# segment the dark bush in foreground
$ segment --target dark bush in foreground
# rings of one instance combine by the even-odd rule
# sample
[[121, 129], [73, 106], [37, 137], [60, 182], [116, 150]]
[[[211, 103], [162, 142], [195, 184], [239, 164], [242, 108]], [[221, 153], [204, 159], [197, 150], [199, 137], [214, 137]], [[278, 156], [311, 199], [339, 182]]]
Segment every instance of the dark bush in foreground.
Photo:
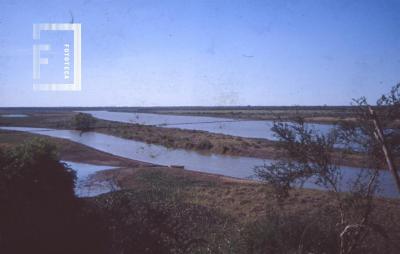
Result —
[[70, 223], [70, 215], [76, 204], [73, 190], [75, 178], [74, 172], [65, 165], [57, 160], [54, 146], [42, 140], [35, 140], [8, 152], [2, 152], [0, 168], [0, 237], [2, 253], [18, 253], [28, 249], [40, 251], [40, 253], [49, 253], [52, 248], [58, 245], [63, 246], [64, 236], [63, 232]]
[[[38, 138], [7, 152], [0, 151], [0, 253], [10, 254], [29, 253], [53, 254], [66, 253], [70, 254], [79, 253], [205, 253], [233, 253], [235, 240], [239, 233], [232, 219], [215, 210], [203, 206], [185, 203], [176, 192], [173, 179], [166, 179], [171, 184], [159, 185], [136, 191], [120, 191], [89, 199], [79, 199], [74, 196], [75, 173], [63, 163], [58, 160], [54, 145]], [[186, 186], [181, 184], [179, 188]]]
[[41, 139], [36, 139], [30, 142], [21, 145], [10, 151], [0, 151], [0, 253], [8, 254], [29, 253], [39, 253], [44, 254], [49, 253], [85, 253], [81, 250], [88, 250], [97, 245], [90, 246], [90, 238], [84, 235], [92, 225], [87, 225], [85, 229], [80, 219], [84, 215], [79, 215], [80, 204], [74, 194], [75, 174], [67, 165], [59, 161], [57, 157], [55, 146]]

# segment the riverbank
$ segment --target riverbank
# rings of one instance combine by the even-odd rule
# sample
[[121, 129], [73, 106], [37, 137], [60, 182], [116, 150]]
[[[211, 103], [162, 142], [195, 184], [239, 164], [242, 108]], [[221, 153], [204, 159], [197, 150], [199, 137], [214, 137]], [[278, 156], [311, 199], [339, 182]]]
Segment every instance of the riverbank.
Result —
[[[113, 179], [121, 189], [140, 189], [144, 188], [169, 186], [174, 187], [190, 187], [190, 194], [187, 198], [206, 204], [213, 206], [221, 206], [221, 209], [230, 210], [238, 215], [242, 213], [250, 217], [263, 215], [267, 204], [271, 205], [274, 199], [271, 190], [258, 182], [251, 180], [240, 179], [213, 174], [198, 172], [180, 168], [162, 166], [128, 159], [109, 154], [74, 142], [59, 138], [47, 137], [40, 135], [21, 132], [8, 131], [0, 130], [0, 147], [7, 148], [15, 146], [33, 138], [42, 138], [47, 139], [56, 144], [61, 160], [93, 164], [114, 166], [118, 169], [104, 170], [95, 174], [94, 179], [102, 180]], [[292, 202], [305, 204], [304, 209], [310, 209], [309, 205], [316, 207], [321, 206], [317, 201], [325, 201], [330, 200], [328, 192], [313, 190], [302, 190], [294, 190], [293, 199], [288, 199], [286, 205], [291, 206]], [[260, 201], [267, 202], [261, 204]]]
[[[291, 224], [294, 220], [310, 216], [312, 223], [321, 223], [322, 227], [328, 231], [335, 229], [329, 228], [329, 220], [336, 216], [337, 211], [331, 209], [337, 207], [334, 194], [322, 191], [305, 189], [295, 189], [290, 192], [290, 197], [280, 202], [277, 201], [271, 188], [263, 184], [251, 181], [234, 181], [213, 175], [201, 174], [180, 169], [171, 169], [167, 170], [163, 168], [154, 167], [150, 168], [139, 168], [133, 169], [123, 168], [116, 170], [105, 170], [96, 175], [101, 179], [114, 179], [126, 193], [143, 193], [150, 196], [152, 192], [164, 193], [174, 201], [196, 206], [211, 210], [232, 219], [229, 225], [235, 227], [240, 233], [239, 240], [246, 238], [247, 230], [253, 233], [252, 237], [259, 239], [267, 236], [262, 235], [264, 231], [259, 232], [256, 228], [265, 225], [265, 219], [269, 216], [277, 216], [270, 218], [274, 221], [267, 230], [273, 234], [271, 237], [282, 237], [286, 239], [287, 235], [280, 235], [272, 225], [281, 219], [282, 227], [288, 226], [287, 231], [295, 234], [298, 224]], [[374, 237], [366, 243], [372, 243], [381, 250], [385, 249], [384, 253], [396, 253], [389, 251], [397, 248], [387, 243], [396, 243], [400, 238], [399, 225], [400, 217], [400, 202], [396, 199], [374, 198], [373, 202], [375, 206], [369, 219], [378, 222], [385, 232], [393, 232], [386, 241], [379, 237]], [[109, 193], [105, 198], [109, 199], [118, 194]], [[301, 231], [310, 224], [302, 225]], [[226, 228], [218, 233], [225, 234]], [[255, 229], [251, 227], [257, 225]]]
[[[249, 157], [264, 159], [276, 159], [282, 157], [282, 153], [277, 147], [277, 142], [265, 139], [245, 138], [194, 130], [186, 130], [174, 128], [167, 128], [136, 124], [132, 124], [103, 120], [97, 120], [93, 130], [98, 132], [123, 138], [133, 140], [144, 142], [150, 144], [155, 144], [164, 146], [168, 148], [191, 150], [206, 154], [216, 154]], [[73, 129], [72, 119], [76, 112], [40, 111], [41, 112], [32, 111], [18, 111], [18, 113], [24, 112], [29, 117], [13, 118], [0, 118], [0, 126], [16, 126], [37, 127], [61, 129]], [[365, 157], [359, 154], [354, 153], [341, 160], [341, 165], [355, 167], [364, 167]], [[338, 159], [339, 154], [335, 154]]]
[[[112, 228], [116, 225], [121, 237], [129, 237], [137, 239], [124, 231], [126, 223], [132, 221], [142, 228], [152, 227], [151, 231], [163, 230], [165, 226], [171, 226], [174, 234], [182, 231], [182, 227], [188, 227], [185, 231], [191, 241], [197, 237], [189, 235], [195, 226], [195, 232], [206, 232], [203, 236], [212, 234], [232, 242], [246, 241], [247, 234], [252, 234], [260, 240], [264, 236], [251, 225], [264, 225], [266, 216], [272, 211], [280, 211], [287, 224], [288, 229], [293, 230], [290, 218], [315, 218], [311, 215], [317, 215], [322, 224], [324, 230], [329, 220], [324, 220], [325, 216], [332, 219], [336, 215], [332, 208], [336, 206], [333, 194], [324, 191], [301, 189], [291, 190], [289, 198], [278, 204], [272, 190], [269, 186], [253, 181], [236, 179], [218, 175], [196, 172], [179, 168], [164, 167], [125, 159], [95, 150], [73, 142], [61, 139], [45, 137], [58, 145], [61, 159], [72, 158], [78, 162], [111, 164], [118, 165], [117, 169], [104, 170], [96, 173], [93, 179], [101, 181], [111, 181], [116, 183], [121, 190], [101, 195], [96, 197], [83, 199], [96, 214], [100, 214], [108, 227]], [[370, 218], [378, 222], [387, 232], [391, 232], [390, 239], [395, 242], [400, 238], [398, 232], [400, 217], [400, 202], [394, 199], [374, 198], [376, 208]], [[0, 131], [0, 147], [11, 147], [33, 137], [43, 136], [26, 133], [6, 131]], [[376, 238], [372, 243], [383, 248], [385, 243]], [[218, 217], [219, 225], [215, 228], [215, 221]], [[152, 219], [156, 220], [154, 224], [148, 223]], [[179, 229], [176, 228], [175, 219], [179, 225]], [[216, 240], [215, 244], [220, 244], [221, 240]], [[236, 234], [233, 238], [230, 230]], [[245, 247], [250, 243], [244, 242]], [[240, 251], [235, 253], [244, 253]]]
[[[268, 186], [259, 183], [249, 182], [232, 182], [212, 175], [198, 174], [180, 169], [153, 168], [145, 168], [109, 170], [100, 172], [101, 177], [116, 179], [123, 190], [99, 196], [88, 200], [108, 211], [112, 211], [109, 221], [114, 223], [112, 228], [117, 228], [114, 222], [120, 220], [124, 230], [127, 223], [134, 224], [134, 230], [149, 229], [153, 232], [172, 227], [168, 232], [172, 232], [176, 240], [177, 235], [183, 234], [191, 239], [207, 239], [204, 244], [212, 246], [217, 243], [218, 248], [206, 247], [213, 252], [204, 251], [199, 253], [255, 253], [248, 250], [254, 247], [255, 242], [264, 244], [257, 247], [266, 250], [270, 246], [280, 249], [278, 242], [283, 244], [285, 248], [298, 249], [299, 239], [306, 239], [312, 243], [319, 243], [324, 251], [316, 252], [321, 253], [333, 248], [326, 246], [326, 241], [332, 241], [336, 247], [337, 213], [335, 199], [330, 193], [313, 190], [297, 189], [290, 192], [290, 197], [282, 202], [276, 202], [273, 192]], [[366, 251], [361, 253], [396, 253], [396, 243], [399, 239], [400, 203], [396, 200], [374, 198], [373, 202], [376, 206], [368, 219], [377, 222], [384, 232], [391, 232], [385, 240], [377, 234], [371, 234], [361, 248]], [[132, 236], [133, 232], [128, 234], [124, 231], [118, 237]], [[295, 239], [292, 246], [288, 247], [292, 242], [287, 239]], [[139, 220], [147, 223], [135, 223]], [[194, 253], [187, 251], [183, 253]]]

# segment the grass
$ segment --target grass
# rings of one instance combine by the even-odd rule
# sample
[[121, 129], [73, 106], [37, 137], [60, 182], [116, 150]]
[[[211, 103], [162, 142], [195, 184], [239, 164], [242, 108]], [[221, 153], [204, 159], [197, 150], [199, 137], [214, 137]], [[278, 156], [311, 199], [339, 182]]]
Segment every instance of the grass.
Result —
[[[97, 173], [97, 177], [104, 179], [114, 179], [122, 189], [138, 190], [161, 189], [171, 192], [178, 192], [183, 196], [186, 201], [191, 203], [219, 209], [237, 218], [252, 220], [264, 216], [269, 208], [276, 206], [276, 200], [273, 192], [271, 188], [258, 182], [241, 180], [175, 168], [157, 167], [138, 167], [136, 168], [123, 168], [115, 170], [108, 170]], [[291, 192], [290, 198], [281, 203], [282, 208], [295, 213], [301, 213], [333, 205], [333, 199], [328, 192], [315, 190], [303, 189], [296, 189]], [[400, 203], [396, 200], [388, 200], [377, 198], [376, 200], [382, 208], [382, 211], [394, 213], [400, 209]], [[398, 216], [400, 220], [400, 214]]]
[[[224, 251], [204, 252], [199, 253], [294, 253], [300, 241], [304, 241], [304, 249], [312, 249], [318, 253], [336, 253], [337, 244], [335, 224], [336, 213], [334, 200], [329, 193], [321, 191], [298, 189], [291, 191], [290, 198], [278, 204], [270, 187], [259, 183], [244, 181], [180, 169], [159, 167], [143, 167], [134, 169], [128, 168], [100, 172], [97, 177], [114, 178], [124, 190], [121, 194], [117, 192], [103, 195], [107, 200], [113, 199], [114, 195], [125, 195], [129, 196], [128, 200], [144, 200], [151, 204], [160, 203], [180, 209], [189, 209], [187, 213], [193, 213], [192, 207], [202, 212], [202, 216], [196, 218], [201, 221], [202, 227], [195, 229], [206, 234], [214, 234], [222, 242], [234, 242], [238, 245], [224, 245]], [[394, 242], [400, 240], [400, 213], [400, 202], [396, 200], [388, 200], [376, 198], [376, 210], [371, 218], [392, 234], [388, 237]], [[378, 249], [388, 253], [396, 253], [396, 249], [381, 238], [374, 236], [361, 247], [361, 253], [376, 253]], [[222, 223], [217, 227], [212, 227], [209, 223], [209, 215]], [[224, 223], [228, 223], [230, 227], [223, 227]], [[215, 244], [212, 240], [211, 248], [215, 248]], [[307, 235], [303, 232], [307, 227]], [[169, 211], [176, 212], [175, 208]], [[211, 232], [206, 230], [212, 228]]]
[[[331, 231], [329, 220], [333, 214], [334, 200], [327, 192], [312, 190], [292, 190], [290, 198], [278, 205], [271, 189], [267, 186], [259, 183], [175, 168], [170, 168], [135, 162], [106, 154], [66, 140], [49, 138], [59, 146], [61, 158], [74, 158], [79, 161], [90, 162], [96, 160], [105, 163], [117, 163], [122, 168], [100, 172], [95, 177], [115, 180], [123, 190], [102, 195], [98, 197], [85, 199], [94, 212], [99, 215], [112, 238], [112, 247], [119, 251], [124, 250], [128, 252], [132, 248], [141, 253], [265, 253], [265, 245], [273, 253], [289, 253], [298, 247], [299, 233], [322, 212], [320, 225], [314, 228], [305, 244], [312, 245], [318, 235], [318, 244], [326, 248], [332, 240], [327, 242]], [[396, 200], [377, 199], [375, 200], [377, 207], [374, 217], [391, 233], [391, 238], [400, 240], [400, 202]], [[37, 135], [17, 132], [0, 131], [0, 146], [11, 147]], [[386, 253], [392, 253], [393, 248], [375, 239], [369, 241], [375, 247], [374, 251], [380, 250]], [[271, 209], [280, 212], [269, 217]], [[194, 240], [199, 240], [198, 244], [186, 244]]]

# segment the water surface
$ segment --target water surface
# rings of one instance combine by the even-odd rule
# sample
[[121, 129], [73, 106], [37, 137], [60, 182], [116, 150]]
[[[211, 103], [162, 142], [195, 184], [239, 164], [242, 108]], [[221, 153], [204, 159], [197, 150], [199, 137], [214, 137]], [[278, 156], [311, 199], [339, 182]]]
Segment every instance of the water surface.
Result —
[[[82, 133], [78, 131], [70, 130], [57, 130], [40, 128], [18, 127], [0, 127], [0, 129], [20, 131], [24, 131], [37, 134], [66, 139], [91, 147], [104, 152], [127, 158], [166, 166], [175, 165], [182, 165], [187, 169], [203, 172], [223, 175], [232, 177], [243, 178], [249, 178], [254, 177], [254, 167], [266, 164], [270, 164], [273, 161], [255, 158], [231, 156], [225, 155], [207, 155], [192, 151], [188, 151], [181, 149], [171, 149], [158, 145], [147, 144], [142, 142], [124, 139], [117, 137], [94, 132], [88, 132]], [[387, 171], [382, 171], [379, 178], [382, 185], [382, 189], [380, 195], [388, 197], [397, 197], [397, 193], [396, 186], [389, 172]], [[356, 177], [359, 173], [361, 169], [350, 167], [342, 167], [343, 179], [342, 184], [343, 192], [347, 187], [346, 183]], [[318, 187], [310, 182], [305, 184], [305, 187], [312, 188]]]

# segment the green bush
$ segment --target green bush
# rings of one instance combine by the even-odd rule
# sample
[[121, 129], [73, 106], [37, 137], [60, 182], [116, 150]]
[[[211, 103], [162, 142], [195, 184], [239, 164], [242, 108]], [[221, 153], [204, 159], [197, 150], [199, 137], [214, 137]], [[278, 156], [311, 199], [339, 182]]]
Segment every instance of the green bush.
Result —
[[96, 120], [92, 115], [84, 113], [79, 113], [73, 117], [73, 125], [75, 128], [76, 129], [82, 131], [88, 131], [93, 129], [95, 125], [96, 121]]
[[42, 139], [35, 139], [6, 152], [0, 150], [0, 253], [10, 254], [29, 253], [54, 254], [87, 253], [101, 253], [97, 247], [99, 243], [93, 244], [100, 238], [99, 234], [87, 235], [97, 222], [94, 218], [90, 218], [81, 212], [81, 205], [74, 193], [74, 189], [76, 177], [75, 172], [57, 159], [56, 146]]

